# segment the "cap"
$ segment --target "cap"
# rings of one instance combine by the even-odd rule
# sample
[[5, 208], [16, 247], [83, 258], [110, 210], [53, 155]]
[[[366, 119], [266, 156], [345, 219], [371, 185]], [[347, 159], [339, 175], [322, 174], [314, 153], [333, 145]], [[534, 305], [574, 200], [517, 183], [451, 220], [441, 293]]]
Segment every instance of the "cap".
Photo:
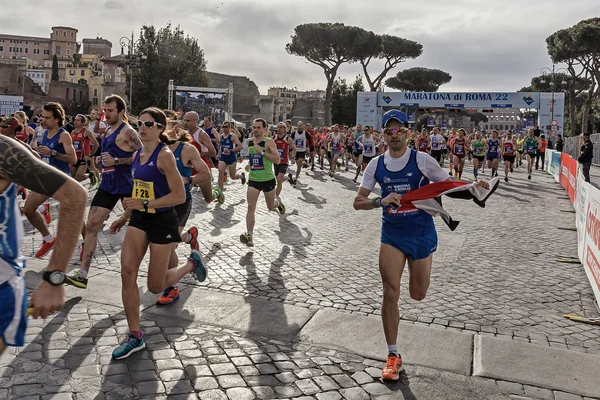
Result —
[[282, 121], [281, 121], [277, 124], [278, 128], [279, 126], [286, 127], [286, 123]]
[[382, 119], [382, 127], [386, 127], [390, 120], [395, 120], [402, 124], [402, 125], [406, 125], [408, 122], [407, 118], [405, 114], [399, 110], [395, 109], [387, 111], [383, 116]]

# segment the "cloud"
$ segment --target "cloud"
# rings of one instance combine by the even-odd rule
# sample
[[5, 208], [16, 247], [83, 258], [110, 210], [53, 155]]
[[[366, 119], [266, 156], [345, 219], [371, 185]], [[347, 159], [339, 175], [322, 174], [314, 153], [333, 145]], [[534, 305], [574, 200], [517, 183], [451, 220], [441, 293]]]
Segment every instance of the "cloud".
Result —
[[[179, 25], [188, 34], [197, 38], [205, 53], [210, 71], [246, 76], [255, 82], [263, 94], [271, 86], [296, 86], [301, 89], [324, 88], [326, 83], [322, 69], [301, 58], [287, 54], [285, 48], [297, 24], [315, 22], [341, 22], [362, 27], [371, 31], [405, 37], [423, 43], [424, 55], [399, 67], [421, 66], [446, 70], [454, 79], [441, 90], [512, 91], [527, 85], [532, 77], [539, 74], [540, 68], [551, 63], [545, 49], [545, 38], [556, 30], [570, 26], [581, 20], [600, 13], [600, 1], [572, 0], [567, 7], [563, 0], [547, 0], [543, 4], [513, 0], [486, 2], [478, 0], [431, 0], [426, 3], [383, 0], [368, 2], [361, 0], [217, 0], [180, 0], [172, 3], [156, 0], [133, 0], [125, 2], [107, 0], [99, 5], [96, 0], [53, 0], [53, 13], [40, 13], [47, 2], [32, 0], [19, 3], [19, 14], [35, 17], [35, 24], [24, 25], [10, 14], [0, 15], [0, 25], [5, 33], [48, 37], [52, 25], [67, 25], [78, 28], [78, 40], [99, 35], [113, 42], [113, 53], [118, 54], [119, 37], [139, 34], [142, 23], [163, 27], [168, 23]], [[350, 80], [363, 71], [359, 64], [350, 64], [340, 68], [339, 75]], [[11, 0], [0, 0], [0, 7], [7, 9], [15, 6]], [[376, 73], [382, 63], [373, 63], [372, 71]]]

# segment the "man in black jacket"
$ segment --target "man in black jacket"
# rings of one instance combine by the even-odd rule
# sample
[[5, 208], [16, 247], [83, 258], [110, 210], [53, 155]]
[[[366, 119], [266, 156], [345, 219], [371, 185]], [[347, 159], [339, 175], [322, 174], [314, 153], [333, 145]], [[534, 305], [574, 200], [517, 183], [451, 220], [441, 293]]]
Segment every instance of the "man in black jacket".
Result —
[[582, 145], [580, 150], [581, 152], [579, 158], [578, 156], [578, 160], [582, 165], [582, 172], [584, 176], [586, 182], [590, 183], [590, 175], [589, 173], [593, 158], [593, 144], [590, 138], [590, 134], [586, 132], [587, 133], [583, 133], [583, 137], [584, 141]]
[[563, 152], [564, 144], [562, 137], [563, 136], [559, 134], [557, 139], [555, 147], [556, 151], [561, 152]]

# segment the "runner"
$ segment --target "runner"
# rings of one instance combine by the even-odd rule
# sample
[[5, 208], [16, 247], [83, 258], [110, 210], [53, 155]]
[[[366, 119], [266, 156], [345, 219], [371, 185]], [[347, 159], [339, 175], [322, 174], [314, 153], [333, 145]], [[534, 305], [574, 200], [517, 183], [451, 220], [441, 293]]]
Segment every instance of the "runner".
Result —
[[253, 121], [253, 138], [249, 140], [249, 157], [251, 168], [248, 180], [248, 187], [247, 194], [248, 208], [246, 218], [247, 231], [240, 236], [240, 241], [248, 246], [253, 246], [253, 231], [255, 223], [255, 213], [258, 197], [263, 191], [268, 210], [272, 211], [276, 208], [281, 215], [285, 213], [285, 207], [282, 202], [275, 198], [276, 179], [273, 170], [273, 164], [280, 164], [280, 158], [277, 148], [273, 139], [265, 138], [267, 123], [263, 118], [258, 118]]
[[28, 118], [24, 111], [18, 111], [14, 114], [14, 118], [19, 122], [23, 129], [16, 131], [17, 138], [25, 143], [30, 144], [36, 136], [36, 133], [34, 129], [27, 125]]
[[[23, 347], [29, 306], [33, 318], [41, 317], [45, 319], [51, 314], [59, 310], [64, 305], [64, 291], [65, 271], [75, 248], [79, 232], [82, 225], [87, 195], [84, 189], [75, 181], [39, 159], [27, 148], [15, 140], [0, 136], [0, 154], [3, 160], [13, 160], [0, 163], [0, 213], [3, 217], [0, 223], [0, 229], [3, 233], [0, 240], [0, 355], [8, 346]], [[17, 184], [25, 187], [38, 196], [52, 197], [60, 203], [59, 216], [61, 222], [58, 227], [56, 237], [56, 247], [42, 275], [42, 282], [38, 284], [28, 304], [25, 282], [21, 274], [24, 259], [21, 254], [21, 247], [24, 236], [24, 228], [19, 216], [20, 212], [16, 198]]]
[[419, 136], [416, 141], [417, 150], [421, 152], [423, 152], [427, 153], [429, 146], [429, 136], [427, 130], [423, 127]]
[[474, 180], [477, 181], [478, 179], [478, 169], [484, 165], [487, 146], [485, 139], [482, 139], [482, 134], [478, 131], [475, 132], [475, 138], [471, 144], [471, 148], [473, 153], [474, 158], [473, 163], [473, 170]]
[[[63, 107], [57, 103], [52, 102], [44, 104], [42, 114], [43, 124], [46, 129], [43, 136], [41, 143], [37, 150], [43, 161], [69, 176], [70, 176], [69, 164], [76, 163], [76, 157], [70, 135], [62, 128], [65, 116]], [[41, 234], [43, 238], [43, 243], [34, 258], [40, 258], [47, 254], [55, 245], [55, 238], [50, 234], [47, 224], [49, 223], [48, 218], [44, 219], [37, 209], [50, 198], [47, 195], [33, 192], [29, 195], [23, 207], [23, 212], [29, 221]], [[51, 214], [49, 204], [45, 207], [47, 215]]]
[[508, 171], [513, 172], [513, 166], [515, 159], [515, 151], [517, 146], [514, 139], [512, 135], [512, 131], [509, 130], [504, 141], [503, 140], [502, 153], [504, 162], [505, 182], [508, 182]]
[[87, 275], [91, 266], [92, 258], [97, 245], [97, 236], [105, 221], [118, 202], [131, 195], [133, 186], [131, 168], [133, 161], [134, 152], [140, 148], [142, 144], [136, 131], [125, 121], [126, 105], [125, 101], [118, 95], [110, 95], [104, 99], [104, 112], [108, 127], [101, 143], [101, 151], [102, 179], [99, 187], [91, 203], [86, 224], [85, 238], [81, 253], [82, 264], [80, 268], [73, 269], [67, 278], [67, 283], [82, 289], [87, 289], [88, 279]]
[[323, 127], [320, 137], [319, 148], [319, 157], [320, 169], [323, 170], [324, 168], [324, 160], [327, 148], [327, 139], [329, 135], [329, 128], [327, 127]]
[[106, 127], [104, 111], [100, 112], [96, 109], [92, 109], [90, 116], [90, 121], [87, 129], [94, 134], [98, 143], [98, 147], [96, 147], [91, 159], [90, 166], [91, 173], [89, 174], [90, 182], [88, 189], [98, 188], [100, 183], [101, 175], [96, 166], [96, 165], [100, 164], [101, 158], [101, 144], [102, 138], [106, 131]]
[[430, 138], [431, 155], [438, 163], [442, 168], [443, 164], [443, 149], [445, 149], [445, 140], [444, 136], [440, 134], [440, 129], [434, 126], [433, 133]]
[[[410, 191], [426, 185], [430, 182], [441, 182], [449, 179], [448, 175], [429, 155], [407, 149], [405, 127], [408, 122], [405, 114], [397, 110], [390, 110], [384, 114], [382, 121], [389, 149], [385, 154], [374, 159], [365, 172], [362, 184], [354, 201], [354, 208], [358, 210], [370, 210], [376, 208], [383, 208], [383, 216], [381, 240], [379, 256], [379, 268], [383, 283], [382, 318], [388, 353], [386, 365], [382, 372], [382, 379], [397, 381], [400, 373], [403, 369], [401, 356], [397, 348], [397, 341], [399, 322], [398, 304], [402, 274], [407, 262], [410, 276], [409, 292], [412, 299], [419, 301], [425, 297], [429, 286], [432, 263], [432, 253], [436, 251], [438, 239], [431, 215], [421, 210], [413, 209], [404, 211], [399, 209], [401, 197]], [[381, 189], [381, 198], [367, 198], [377, 183]], [[485, 181], [479, 181], [478, 186], [489, 187]]]
[[525, 139], [524, 149], [526, 153], [527, 165], [528, 179], [531, 180], [531, 175], [536, 154], [538, 147], [538, 143], [534, 136], [534, 131], [531, 127], [528, 131], [528, 136], [526, 140]]
[[219, 151], [219, 144], [220, 142], [219, 133], [214, 127], [212, 118], [209, 116], [205, 116], [203, 122], [203, 129], [209, 137], [215, 150], [215, 156], [210, 157], [210, 162], [209, 166], [213, 168], [218, 168], [218, 160], [216, 155]]
[[[362, 165], [362, 169], [365, 170], [370, 162], [376, 155], [376, 141], [375, 137], [371, 134], [371, 130], [362, 135], [358, 140], [362, 148]], [[354, 180], [352, 181], [357, 182], [358, 176], [361, 170], [361, 168], [357, 168], [357, 171]]]
[[133, 180], [132, 196], [123, 200], [124, 208], [131, 212], [131, 219], [124, 238], [121, 255], [122, 298], [130, 332], [127, 337], [112, 353], [113, 359], [122, 359], [146, 347], [140, 325], [140, 297], [137, 281], [139, 267], [148, 249], [150, 253], [147, 282], [148, 290], [153, 293], [161, 293], [165, 288], [175, 284], [188, 273], [192, 273], [198, 281], [205, 281], [207, 272], [199, 250], [193, 250], [187, 262], [179, 267], [168, 269], [169, 261], [175, 246], [181, 240], [177, 229], [178, 219], [174, 206], [184, 204], [186, 199], [184, 186], [176, 164], [175, 158], [168, 145], [175, 144], [166, 134], [167, 119], [165, 113], [155, 107], [143, 110], [138, 121], [143, 147], [136, 152], [131, 169]]
[[[290, 148], [292, 152], [292, 158], [295, 158], [296, 154], [296, 148], [292, 139], [286, 132], [286, 126], [285, 122], [279, 122], [277, 126], [277, 133], [274, 138], [275, 143], [279, 154], [280, 160], [279, 164], [274, 164], [274, 171], [277, 182], [276, 197], [281, 203], [280, 194], [282, 190], [283, 182], [286, 178], [286, 174], [289, 163]], [[291, 172], [288, 176], [289, 183], [295, 186]]]
[[492, 138], [487, 141], [487, 156], [488, 166], [492, 171], [491, 177], [494, 178], [497, 174], [498, 165], [499, 161], [500, 143], [498, 136], [498, 132], [496, 130], [492, 130]]
[[[306, 158], [306, 153], [308, 149], [310, 139], [308, 135], [304, 130], [304, 125], [302, 121], [299, 121], [297, 125], [297, 130], [291, 133], [290, 137], [294, 144], [294, 148], [293, 146], [295, 156], [296, 168], [295, 176], [294, 178], [290, 172], [288, 175], [289, 182], [295, 187], [296, 187], [301, 170], [303, 164]], [[279, 125], [277, 133], [279, 136]]]
[[453, 158], [453, 163], [456, 175], [459, 182], [461, 181], [464, 165], [466, 155], [466, 151], [468, 144], [465, 138], [466, 131], [461, 127], [458, 132], [458, 137], [454, 141], [452, 145], [451, 150]]
[[307, 122], [306, 127], [306, 131], [309, 136], [309, 160], [308, 164], [310, 165], [311, 171], [314, 171], [315, 161], [315, 154], [317, 147], [318, 138], [318, 134], [311, 124]]
[[244, 173], [238, 174], [237, 171], [237, 159], [236, 152], [240, 151], [242, 147], [242, 144], [236, 135], [231, 134], [230, 129], [231, 124], [227, 121], [223, 123], [223, 132], [220, 136], [220, 148], [218, 168], [219, 174], [218, 181], [218, 185], [221, 190], [223, 190], [224, 182], [226, 178], [226, 170], [229, 170], [229, 176], [234, 180], [240, 179], [243, 186], [246, 182], [246, 178]]
[[353, 158], [354, 142], [354, 132], [350, 129], [349, 129], [346, 134], [345, 141], [345, 171], [348, 172], [349, 170], [349, 163], [352, 158]]
[[94, 153], [98, 147], [98, 143], [95, 137], [86, 126], [86, 117], [79, 113], [74, 120], [74, 125], [75, 129], [72, 131], [71, 136], [77, 159], [76, 163], [70, 166], [71, 174], [76, 181], [80, 182], [85, 179], [85, 173], [89, 165], [93, 164], [89, 156]]
[[522, 133], [520, 133], [517, 140], [516, 139], [517, 147], [516, 160], [515, 167], [519, 167], [522, 163], [522, 159], [524, 155], [524, 149], [525, 135]]
[[[327, 156], [330, 164], [330, 169], [329, 176], [333, 178], [336, 168], [338, 159], [341, 155], [341, 150], [343, 146], [343, 138], [342, 134], [338, 130], [337, 125], [334, 125], [326, 141], [327, 142], [328, 150]], [[371, 132], [372, 128], [368, 131]], [[296, 145], [296, 146], [298, 150], [298, 146]]]
[[449, 146], [449, 170], [450, 168], [449, 175], [452, 176], [453, 174], [453, 163], [454, 157], [452, 153], [452, 149], [453, 147], [454, 141], [458, 135], [457, 136], [456, 130], [457, 129], [453, 127], [450, 132], [448, 140]]

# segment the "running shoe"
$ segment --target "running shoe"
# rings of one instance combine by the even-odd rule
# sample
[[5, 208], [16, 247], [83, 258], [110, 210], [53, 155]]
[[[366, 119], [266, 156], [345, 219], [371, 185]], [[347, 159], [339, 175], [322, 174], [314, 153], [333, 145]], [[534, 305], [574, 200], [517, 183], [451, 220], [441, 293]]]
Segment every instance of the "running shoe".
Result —
[[280, 201], [278, 207], [277, 205], [277, 210], [278, 210], [280, 215], [286, 214], [285, 213], [286, 209], [284, 204]]
[[75, 269], [71, 271], [71, 273], [66, 276], [66, 283], [81, 289], [86, 289], [88, 284], [88, 279], [83, 277], [82, 273], [82, 269], [76, 268]]
[[213, 190], [213, 198], [217, 200], [220, 205], [221, 205], [224, 203], [225, 199], [225, 197], [220, 187], [216, 186]]
[[252, 247], [253, 245], [253, 240], [252, 236], [247, 233], [243, 233], [245, 234], [240, 235], [240, 240], [244, 245], [245, 243], [248, 247]]
[[348, 166], [347, 168], [346, 166], [345, 171], [348, 172], [349, 170]]
[[41, 246], [37, 253], [35, 254], [35, 258], [40, 258], [44, 256], [54, 247], [55, 243], [55, 238], [53, 238], [53, 239], [47, 242], [44, 241]]
[[357, 183], [357, 178], [353, 178], [353, 182], [356, 183]]
[[453, 172], [451, 171], [449, 171], [449, 176], [453, 176]]
[[245, 185], [246, 183], [246, 176], [244, 172], [242, 172], [241, 175], [241, 181], [242, 185]]
[[188, 260], [192, 262], [196, 268], [191, 272], [197, 281], [202, 282], [206, 280], [208, 271], [205, 265], [201, 255], [198, 250], [192, 250]]
[[192, 250], [197, 250], [199, 249], [198, 238], [198, 231], [197, 227], [194, 226], [187, 230], [189, 242], [189, 244]]
[[508, 182], [508, 178], [506, 177], [504, 178], [505, 182]]
[[250, 164], [247, 164], [245, 168], [246, 173], [247, 172], [250, 172], [251, 166], [250, 168]]
[[288, 179], [287, 179], [291, 186], [292, 185], [293, 187], [294, 181], [292, 173], [288, 173]]
[[528, 179], [531, 180], [531, 175], [528, 175]]
[[51, 207], [50, 203], [45, 203], [44, 208], [44, 212], [42, 213], [45, 219], [46, 224], [50, 224], [52, 219], [51, 212]]
[[171, 286], [167, 288], [166, 288], [163, 293], [157, 300], [157, 304], [162, 305], [167, 305], [172, 303], [178, 299], [180, 295], [180, 291], [177, 286]]
[[145, 348], [146, 346], [143, 337], [138, 339], [134, 335], [130, 333], [127, 337], [112, 353], [112, 357], [117, 360], [127, 358], [132, 354]]
[[396, 356], [394, 353], [390, 353], [387, 358], [386, 367], [382, 371], [382, 379], [384, 380], [399, 381], [399, 375], [404, 369], [402, 365], [402, 361], [401, 357]]
[[87, 191], [90, 191], [94, 189], [96, 185], [96, 183], [92, 181], [90, 181], [90, 182], [87, 189], [89, 190]]
[[80, 261], [83, 259], [84, 251], [84, 243], [81, 244], [81, 249], [79, 257]]
[[314, 171], [315, 167], [313, 164], [311, 167], [311, 171]]
[[334, 172], [332, 171], [330, 171], [329, 175], [330, 177], [334, 177]]

